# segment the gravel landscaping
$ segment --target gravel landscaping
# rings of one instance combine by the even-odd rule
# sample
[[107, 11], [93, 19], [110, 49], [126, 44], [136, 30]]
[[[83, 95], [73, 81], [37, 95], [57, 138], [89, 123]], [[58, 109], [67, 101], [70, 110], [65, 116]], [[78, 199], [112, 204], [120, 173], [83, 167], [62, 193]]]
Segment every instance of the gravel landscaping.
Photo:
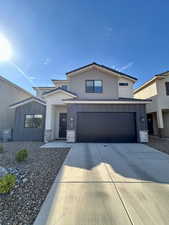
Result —
[[152, 135], [150, 138], [149, 136], [149, 141], [148, 145], [152, 147], [157, 149], [158, 150], [167, 154], [169, 154], [169, 139], [165, 138], [160, 138], [155, 136], [153, 137]]
[[[17, 179], [16, 184], [12, 191], [8, 194], [0, 194], [0, 225], [32, 225], [39, 211], [42, 204], [45, 199], [56, 176], [69, 150], [70, 149], [40, 149], [40, 146], [44, 143], [34, 142], [9, 142], [3, 144], [4, 148], [4, 152], [0, 154], [0, 167], [6, 168], [9, 173], [15, 174]], [[26, 161], [18, 163], [15, 159], [15, 155], [17, 151], [22, 149], [28, 149], [28, 158]]]

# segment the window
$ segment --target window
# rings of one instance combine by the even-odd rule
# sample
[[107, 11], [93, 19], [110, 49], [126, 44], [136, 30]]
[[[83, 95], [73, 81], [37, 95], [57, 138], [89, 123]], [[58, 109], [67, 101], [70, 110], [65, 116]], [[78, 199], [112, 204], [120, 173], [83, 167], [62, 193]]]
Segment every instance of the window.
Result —
[[128, 86], [128, 83], [119, 83], [119, 86]]
[[66, 85], [62, 85], [61, 88], [65, 90], [69, 89], [68, 88], [68, 86]]
[[102, 82], [103, 84], [102, 80], [87, 80], [86, 83], [86, 93], [102, 93], [103, 91], [103, 87]]
[[167, 82], [165, 83], [166, 89], [166, 95], [169, 95], [169, 82]]
[[25, 115], [24, 127], [27, 128], [42, 128], [42, 122], [43, 116], [41, 115], [36, 115], [34, 114], [30, 115], [32, 114], [29, 114]]

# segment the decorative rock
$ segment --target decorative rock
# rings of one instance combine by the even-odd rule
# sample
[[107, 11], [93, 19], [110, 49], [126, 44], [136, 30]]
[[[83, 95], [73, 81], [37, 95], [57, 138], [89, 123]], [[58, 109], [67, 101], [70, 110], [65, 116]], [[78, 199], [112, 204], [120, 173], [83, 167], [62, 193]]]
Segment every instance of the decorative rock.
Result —
[[25, 177], [22, 181], [24, 182], [22, 183], [25, 183], [29, 180], [26, 178]]
[[[0, 156], [0, 165], [6, 168], [7, 172], [16, 176], [16, 184], [11, 191], [10, 194], [0, 196], [0, 225], [28, 225], [32, 224], [36, 217], [39, 212], [41, 206], [49, 191], [58, 171], [61, 166], [68, 151], [67, 149], [60, 151], [60, 149], [47, 149], [43, 150], [39, 147], [43, 144], [38, 142], [37, 143], [33, 142], [25, 143], [10, 142], [7, 143], [5, 155], [4, 154], [2, 159]], [[29, 160], [22, 164], [16, 163], [15, 158], [13, 158], [15, 160], [8, 160], [11, 159], [11, 153], [15, 157], [16, 152], [21, 148], [25, 148], [29, 149]]]
[[0, 177], [2, 177], [8, 174], [8, 172], [5, 168], [1, 167], [0, 168]]

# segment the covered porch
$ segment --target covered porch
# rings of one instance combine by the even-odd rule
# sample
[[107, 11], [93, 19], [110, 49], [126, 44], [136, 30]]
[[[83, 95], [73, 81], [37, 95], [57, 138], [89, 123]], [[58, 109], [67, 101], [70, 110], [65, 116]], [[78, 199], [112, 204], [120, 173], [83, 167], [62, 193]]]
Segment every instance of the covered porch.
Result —
[[60, 140], [59, 139], [63, 140], [65, 139], [66, 141], [67, 120], [67, 107], [64, 105], [48, 105], [46, 108], [46, 113], [45, 130], [45, 142], [56, 140]]
[[44, 94], [44, 96], [46, 103], [46, 114], [45, 127], [44, 140], [45, 142], [49, 142], [59, 140], [68, 140], [67, 121], [67, 106], [64, 101], [64, 100], [74, 98], [77, 96], [64, 90], [59, 88], [57, 88]]
[[160, 109], [157, 111], [148, 113], [147, 115], [148, 127], [149, 135], [157, 136], [167, 138], [169, 138], [169, 109]]

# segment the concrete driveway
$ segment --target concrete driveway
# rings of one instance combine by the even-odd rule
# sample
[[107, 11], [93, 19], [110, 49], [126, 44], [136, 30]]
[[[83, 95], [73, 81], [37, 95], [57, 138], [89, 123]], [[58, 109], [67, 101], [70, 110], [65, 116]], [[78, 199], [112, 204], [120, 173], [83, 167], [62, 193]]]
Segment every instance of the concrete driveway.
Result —
[[56, 179], [40, 212], [34, 224], [35, 225], [165, 225], [169, 224], [169, 156], [159, 152], [152, 148], [142, 144], [82, 144], [74, 144], [66, 159], [62, 168]]

